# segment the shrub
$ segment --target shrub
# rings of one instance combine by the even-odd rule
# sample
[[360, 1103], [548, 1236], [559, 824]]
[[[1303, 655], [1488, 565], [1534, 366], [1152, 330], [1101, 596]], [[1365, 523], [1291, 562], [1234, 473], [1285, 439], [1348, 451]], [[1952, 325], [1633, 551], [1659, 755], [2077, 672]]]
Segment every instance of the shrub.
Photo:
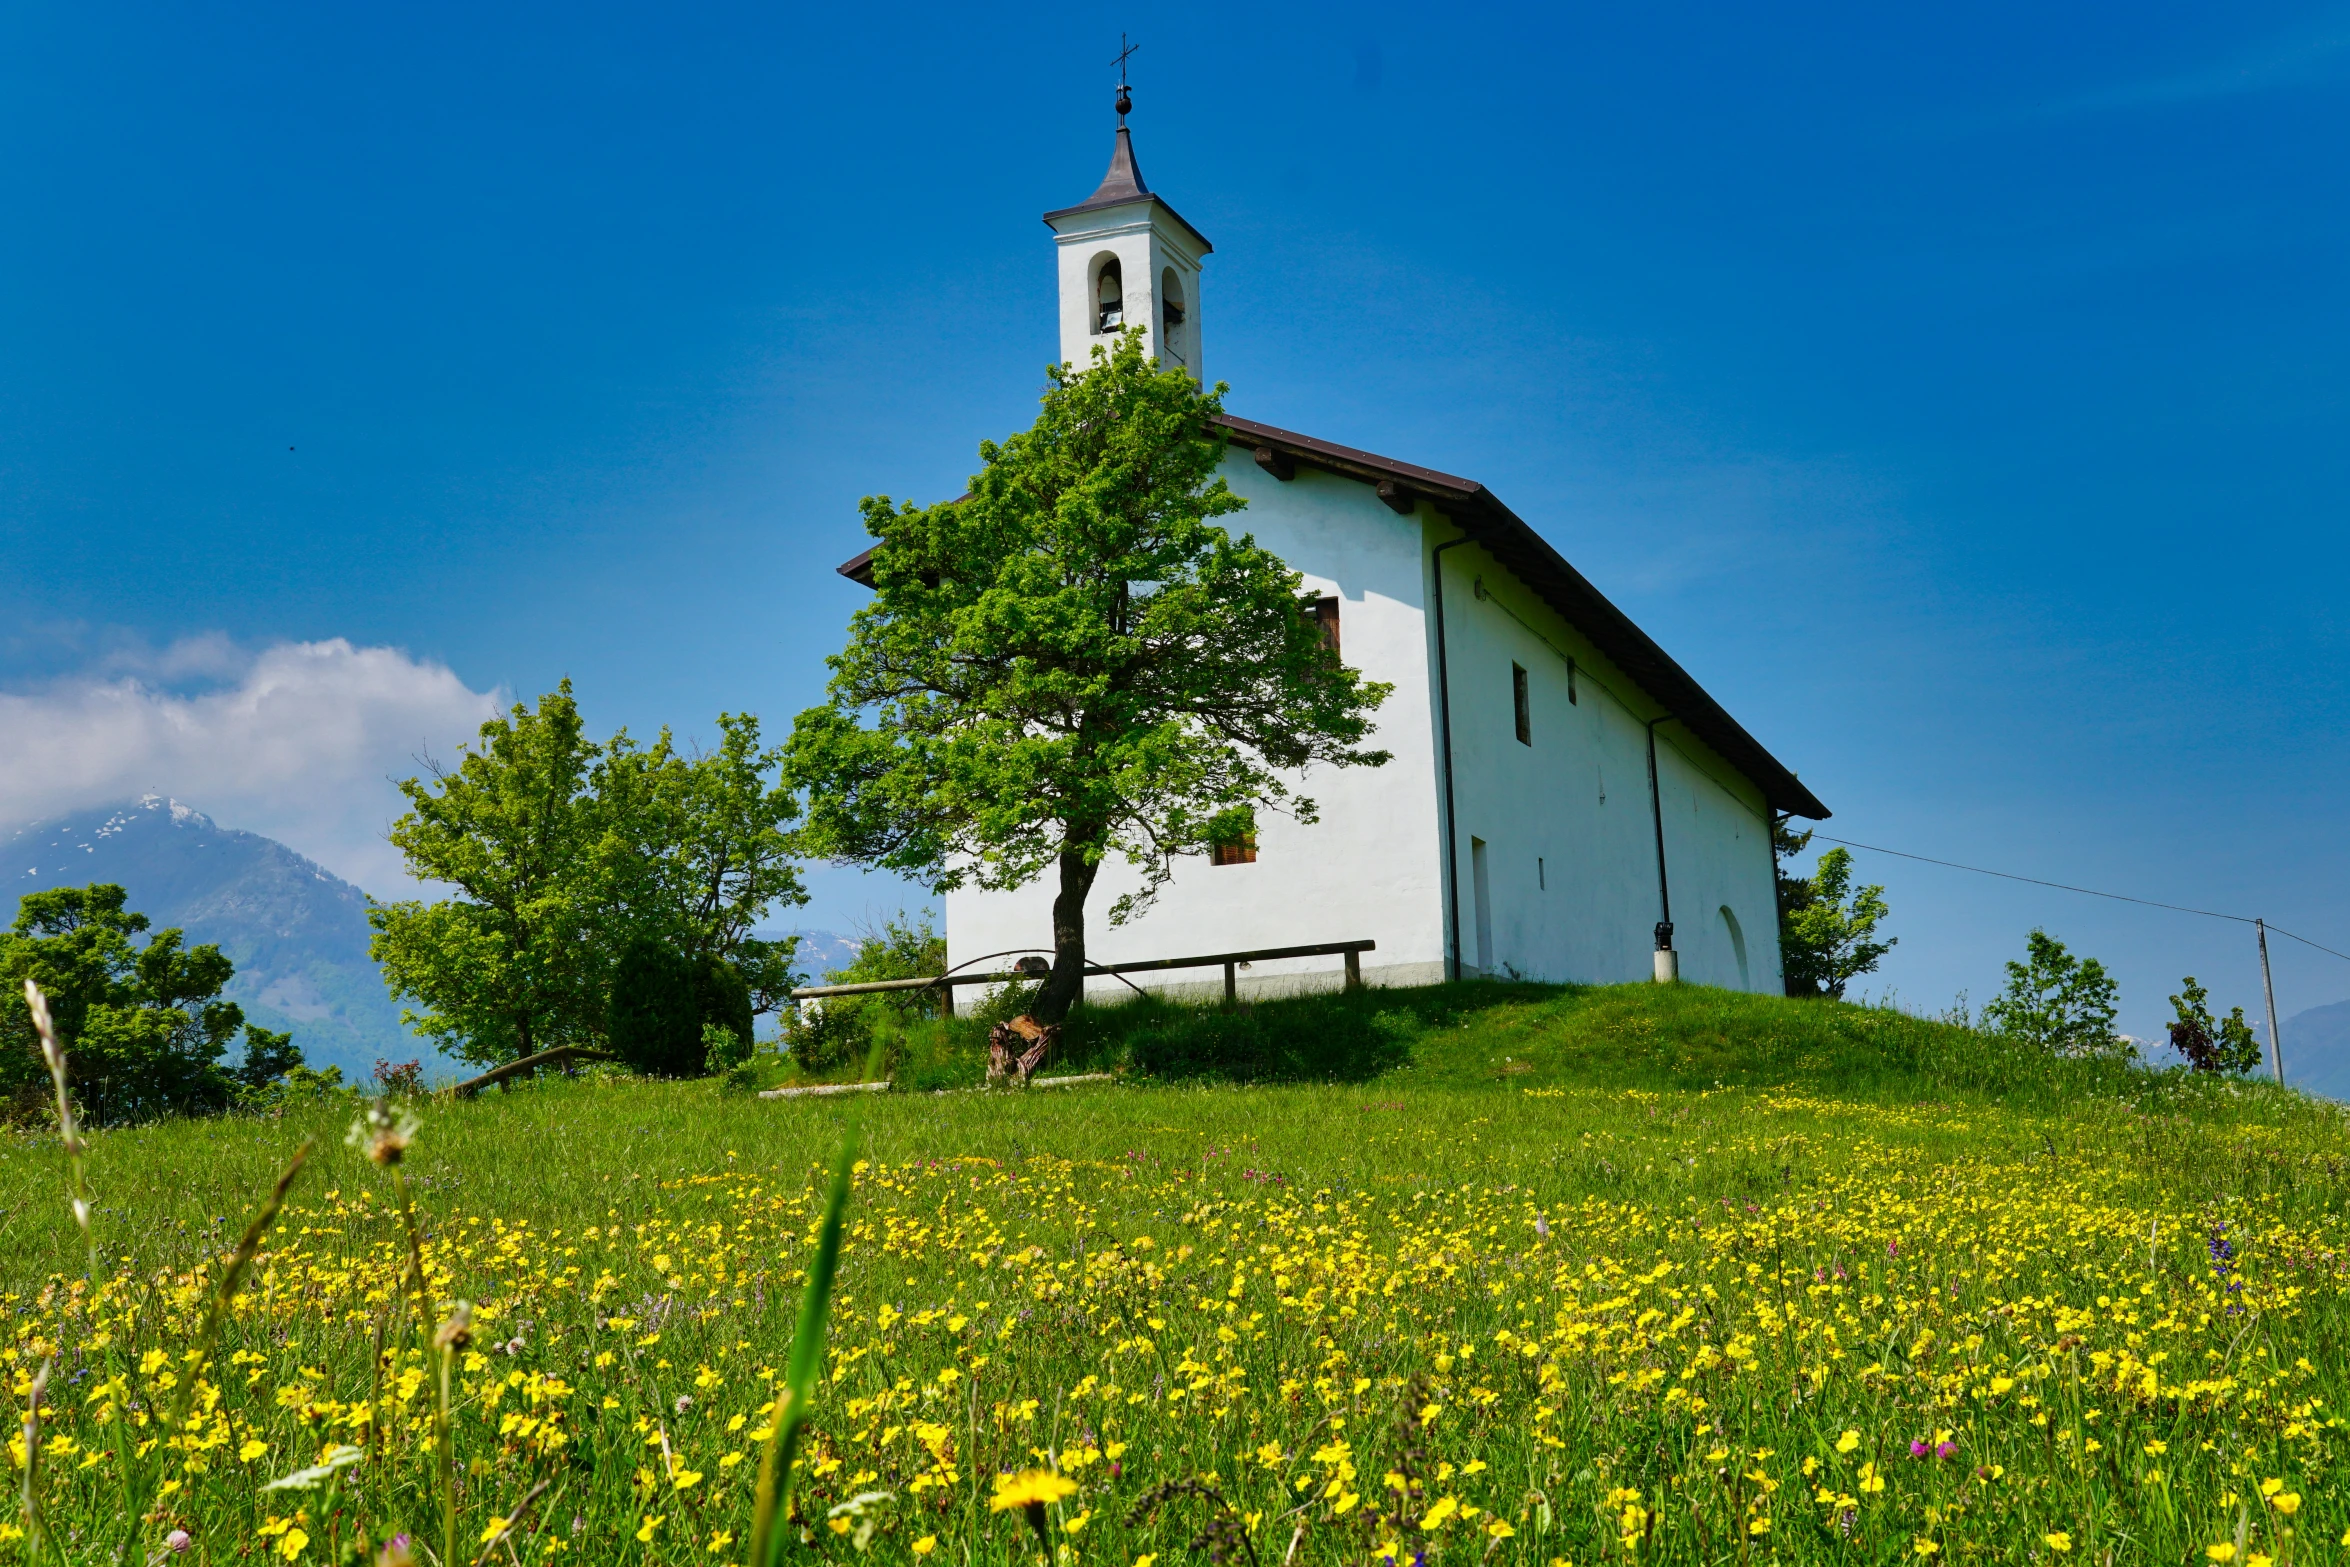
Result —
[[607, 1037], [613, 1051], [634, 1071], [657, 1077], [695, 1077], [704, 1073], [703, 1028], [707, 979], [682, 955], [662, 943], [640, 938], [625, 948], [615, 970], [607, 1016]]
[[703, 1057], [708, 1070], [727, 1073], [747, 1063], [754, 1051], [751, 1039], [719, 1023], [705, 1021], [702, 1031]]
[[878, 997], [856, 996], [827, 999], [793, 1017], [785, 1034], [790, 1055], [802, 1072], [819, 1073], [836, 1070], [854, 1060], [862, 1060], [869, 1050], [876, 1025], [886, 1027], [895, 1020], [893, 1010]]
[[2239, 1005], [2224, 1019], [2215, 1019], [2207, 1004], [2207, 991], [2190, 975], [2183, 980], [2183, 994], [2170, 997], [2177, 1019], [2166, 1026], [2171, 1044], [2195, 1072], [2215, 1074], [2243, 1074], [2260, 1066], [2261, 1048]]
[[[749, 984], [736, 966], [724, 959], [712, 958], [707, 961], [698, 973], [699, 1016], [705, 1035], [713, 1026], [734, 1036], [746, 1050], [755, 1036], [755, 1017]], [[711, 1069], [721, 1069], [724, 1064], [712, 1058]]]
[[415, 1097], [423, 1092], [422, 1064], [420, 1058], [396, 1063], [379, 1057], [372, 1072], [372, 1080], [380, 1095], [392, 1097]]

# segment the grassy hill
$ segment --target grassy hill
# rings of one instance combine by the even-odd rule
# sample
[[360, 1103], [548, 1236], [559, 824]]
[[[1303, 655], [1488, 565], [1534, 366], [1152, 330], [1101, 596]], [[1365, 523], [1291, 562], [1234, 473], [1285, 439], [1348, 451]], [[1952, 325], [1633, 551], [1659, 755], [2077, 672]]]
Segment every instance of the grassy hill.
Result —
[[[858, 1529], [880, 1560], [1036, 1561], [1027, 1512], [991, 1508], [1002, 1472], [1051, 1466], [1076, 1487], [1038, 1516], [1074, 1561], [1174, 1560], [1217, 1519], [1226, 1560], [1343, 1561], [2038, 1561], [2333, 1560], [2350, 1525], [2334, 1414], [2350, 1391], [2350, 1140], [2337, 1107], [2279, 1091], [2039, 1059], [1972, 1031], [1877, 1010], [1677, 989], [1468, 986], [1299, 999], [1232, 1014], [1152, 1005], [1091, 1011], [1069, 1041], [1072, 1065], [1118, 1065], [1127, 1081], [1100, 1088], [766, 1102], [707, 1083], [549, 1082], [468, 1104], [430, 1103], [404, 1169], [421, 1215], [435, 1317], [457, 1296], [476, 1302], [477, 1332], [451, 1380], [460, 1542], [470, 1545], [545, 1480], [513, 1543], [529, 1560], [739, 1561], [768, 1379], [782, 1363], [827, 1159], [853, 1126], [864, 1148], [804, 1483], [811, 1556], [852, 1557]], [[319, 1146], [222, 1340], [214, 1406], [139, 1484], [179, 1480], [147, 1534], [183, 1526], [216, 1557], [264, 1547], [297, 1561], [440, 1526], [431, 1375], [401, 1283], [407, 1248], [390, 1179], [339, 1141], [351, 1107], [328, 1102], [266, 1122], [166, 1124], [93, 1139], [101, 1287], [85, 1291], [54, 1138], [0, 1142], [0, 1253], [19, 1371], [51, 1353], [64, 1382], [40, 1493], [86, 1545], [127, 1539], [130, 1402], [158, 1410], [198, 1330], [209, 1265], [304, 1135]], [[909, 1038], [905, 1074], [975, 1077], [968, 1023]], [[257, 1489], [339, 1440], [366, 1451], [334, 1495]]]

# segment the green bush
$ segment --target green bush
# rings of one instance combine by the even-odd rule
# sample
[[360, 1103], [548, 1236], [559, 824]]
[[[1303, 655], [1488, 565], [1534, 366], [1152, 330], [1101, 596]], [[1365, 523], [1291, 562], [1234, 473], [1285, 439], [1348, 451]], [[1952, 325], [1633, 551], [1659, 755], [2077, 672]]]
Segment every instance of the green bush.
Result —
[[703, 1053], [706, 1066], [715, 1072], [729, 1072], [747, 1062], [754, 1051], [751, 1039], [719, 1023], [704, 1022], [702, 1032]]
[[642, 938], [625, 948], [615, 969], [607, 1015], [607, 1037], [613, 1051], [636, 1072], [655, 1077], [701, 1076], [705, 1068], [703, 1037], [705, 982], [687, 958], [661, 943]]
[[[747, 1047], [754, 1037], [754, 1011], [749, 985], [739, 970], [727, 960], [713, 958], [701, 969], [698, 979], [701, 1024], [705, 1031], [714, 1027], [730, 1033]], [[720, 1069], [729, 1064], [712, 1059], [709, 1063], [712, 1069]]]
[[875, 996], [832, 997], [793, 1019], [785, 1034], [791, 1058], [803, 1073], [822, 1074], [864, 1059], [869, 1053], [877, 1027], [886, 1031], [896, 1020], [896, 1013], [884, 998]]

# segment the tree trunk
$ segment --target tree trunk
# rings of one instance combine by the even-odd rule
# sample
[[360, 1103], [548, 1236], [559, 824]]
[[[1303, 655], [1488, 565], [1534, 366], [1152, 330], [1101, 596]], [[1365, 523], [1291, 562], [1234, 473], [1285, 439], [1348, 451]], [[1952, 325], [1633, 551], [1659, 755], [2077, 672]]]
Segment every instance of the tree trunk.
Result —
[[1064, 846], [1059, 855], [1060, 887], [1053, 904], [1054, 963], [1033, 1008], [1033, 1014], [1041, 1023], [1058, 1024], [1065, 1018], [1082, 993], [1086, 962], [1084, 907], [1099, 864], [1088, 860], [1081, 849]]

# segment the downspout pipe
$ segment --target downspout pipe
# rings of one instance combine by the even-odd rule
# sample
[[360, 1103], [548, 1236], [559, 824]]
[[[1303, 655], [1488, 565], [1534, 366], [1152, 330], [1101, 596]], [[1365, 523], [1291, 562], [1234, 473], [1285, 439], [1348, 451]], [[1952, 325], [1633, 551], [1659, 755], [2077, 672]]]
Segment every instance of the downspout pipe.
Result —
[[1455, 799], [1444, 600], [1441, 557], [1446, 550], [1474, 541], [1465, 532], [1463, 536], [1436, 546], [1431, 553], [1439, 695], [1440, 748], [1446, 843], [1445, 855], [1448, 934], [1444, 971], [1448, 980], [1460, 979], [1460, 906]]
[[1678, 980], [1678, 956], [1673, 946], [1674, 929], [1670, 909], [1669, 884], [1661, 810], [1661, 792], [1655, 733], [1656, 725], [1673, 720], [1675, 715], [1667, 713], [1647, 722], [1647, 762], [1652, 801], [1652, 811], [1660, 901], [1660, 918], [1654, 929], [1655, 945], [1654, 976], [1660, 983]]

